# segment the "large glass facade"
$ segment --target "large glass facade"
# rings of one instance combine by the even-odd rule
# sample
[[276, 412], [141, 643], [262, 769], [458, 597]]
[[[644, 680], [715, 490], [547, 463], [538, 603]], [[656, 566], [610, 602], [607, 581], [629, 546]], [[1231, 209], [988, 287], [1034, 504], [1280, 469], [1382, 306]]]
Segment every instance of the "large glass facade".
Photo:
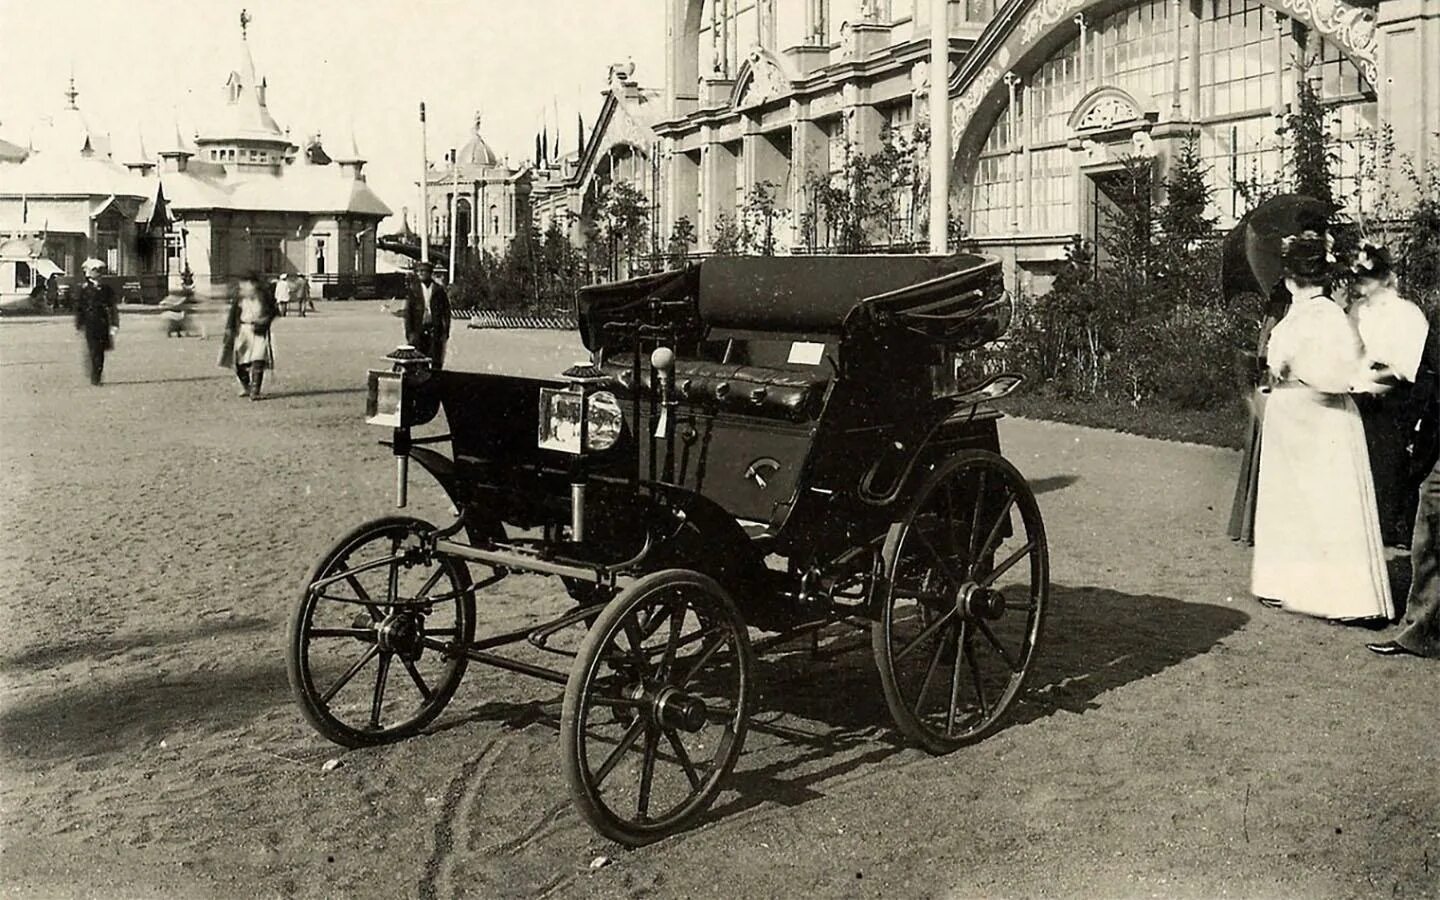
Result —
[[[1277, 131], [1279, 109], [1293, 100], [1297, 58], [1310, 59], [1310, 73], [1332, 113], [1331, 135], [1338, 161], [1337, 199], [1348, 202], [1363, 186], [1357, 176], [1364, 164], [1366, 137], [1375, 126], [1375, 104], [1358, 68], [1335, 46], [1311, 33], [1306, 51], [1304, 31], [1256, 0], [1200, 0], [1192, 17], [1188, 2], [1177, 27], [1174, 0], [1147, 0], [1088, 24], [1082, 56], [1080, 37], [1070, 40], [1016, 89], [1016, 107], [1002, 112], [984, 143], [972, 183], [970, 232], [977, 235], [1010, 233], [1018, 228], [1035, 234], [1066, 234], [1079, 230], [1080, 152], [1069, 147], [1071, 114], [1085, 93], [1100, 86], [1116, 86], [1157, 110], [1161, 122], [1175, 117], [1200, 123], [1200, 150], [1215, 188], [1214, 211], [1225, 225], [1243, 212], [1252, 188], [1274, 183], [1282, 172], [1284, 136]], [[1198, 44], [1198, 72], [1191, 69]]]

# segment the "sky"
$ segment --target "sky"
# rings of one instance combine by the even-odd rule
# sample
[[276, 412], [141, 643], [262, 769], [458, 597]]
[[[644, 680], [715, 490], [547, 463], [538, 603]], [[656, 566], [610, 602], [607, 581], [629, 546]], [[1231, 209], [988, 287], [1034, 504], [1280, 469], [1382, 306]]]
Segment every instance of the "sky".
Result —
[[229, 72], [241, 68], [240, 10], [249, 11], [249, 44], [259, 74], [268, 80], [268, 106], [295, 143], [316, 130], [333, 150], [353, 128], [372, 187], [398, 215], [403, 207], [418, 208], [415, 184], [421, 169], [418, 103], [427, 103], [429, 157], [435, 161], [470, 138], [475, 111], [482, 113], [482, 134], [495, 152], [516, 162], [530, 158], [543, 111], [554, 127], [557, 104], [562, 151], [574, 150], [577, 110], [593, 126], [609, 64], [633, 59], [640, 84], [663, 86], [664, 14], [657, 0], [0, 0], [0, 137], [24, 145], [38, 120], [62, 107], [72, 66], [82, 112], [95, 130], [110, 133], [117, 157], [124, 157], [142, 132], [151, 152], [172, 133], [177, 119], [187, 140], [224, 102], [223, 86]]

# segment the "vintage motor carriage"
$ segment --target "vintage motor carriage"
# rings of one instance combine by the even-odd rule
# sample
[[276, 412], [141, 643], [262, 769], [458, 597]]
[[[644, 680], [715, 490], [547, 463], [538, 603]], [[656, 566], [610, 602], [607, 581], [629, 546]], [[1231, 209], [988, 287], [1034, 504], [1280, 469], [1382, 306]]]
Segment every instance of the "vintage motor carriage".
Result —
[[[370, 373], [369, 422], [391, 426], [399, 506], [405, 506], [408, 461], [415, 460], [440, 483], [459, 515], [444, 528], [404, 515], [366, 522], [341, 539], [311, 572], [290, 626], [288, 672], [305, 717], [325, 737], [352, 748], [411, 736], [436, 718], [454, 694], [470, 661], [564, 685], [560, 730], [563, 772], [582, 816], [599, 832], [625, 845], [640, 845], [684, 829], [712, 803], [741, 752], [756, 690], [756, 651], [800, 638], [849, 633], [839, 623], [867, 628], [886, 703], [900, 732], [930, 752], [944, 753], [995, 731], [1033, 664], [1049, 592], [1047, 543], [1035, 497], [1016, 468], [999, 454], [996, 413], [984, 405], [1015, 388], [1017, 375], [980, 376], [974, 350], [1003, 334], [1012, 310], [995, 259], [959, 256], [712, 258], [684, 269], [581, 290], [580, 332], [591, 359], [550, 380], [430, 368], [411, 347], [393, 353], [394, 370]], [[540, 626], [509, 617], [510, 630], [477, 638], [476, 595], [519, 572], [557, 576], [576, 606]], [[443, 409], [451, 433], [429, 437], [411, 435]], [[503, 593], [490, 606], [497, 620], [507, 619]], [[542, 664], [567, 659], [568, 671]], [[448, 458], [430, 445], [449, 442]]]

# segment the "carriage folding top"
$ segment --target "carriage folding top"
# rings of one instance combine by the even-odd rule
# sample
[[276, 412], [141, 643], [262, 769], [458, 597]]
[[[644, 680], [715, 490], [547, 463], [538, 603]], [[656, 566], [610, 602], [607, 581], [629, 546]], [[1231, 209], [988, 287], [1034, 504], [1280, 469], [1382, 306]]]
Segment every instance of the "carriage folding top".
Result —
[[[577, 807], [594, 828], [624, 844], [641, 844], [681, 829], [711, 804], [740, 752], [752, 698], [753, 649], [846, 622], [867, 626], [886, 699], [899, 730], [934, 753], [948, 751], [994, 731], [1031, 667], [1048, 590], [1048, 552], [1038, 507], [1025, 479], [999, 453], [998, 414], [984, 405], [1015, 388], [1018, 376], [987, 373], [982, 347], [1003, 336], [1013, 310], [996, 259], [961, 255], [711, 258], [683, 269], [580, 290], [577, 300], [580, 336], [591, 357], [550, 379], [461, 371], [434, 372], [410, 347], [392, 353], [395, 372], [371, 372], [370, 422], [392, 426], [401, 507], [412, 458], [439, 482], [459, 514], [446, 528], [393, 515], [357, 528], [317, 565], [292, 622], [290, 674], [304, 714], [321, 733], [345, 745], [372, 744], [413, 734], [440, 714], [470, 660], [566, 685], [561, 726], [562, 760]], [[475, 595], [514, 571], [558, 576], [578, 606], [553, 621], [475, 640]], [[568, 674], [493, 648], [524, 645], [574, 659]], [[410, 707], [384, 689], [390, 659], [399, 659], [414, 687]], [[374, 694], [341, 701], [372, 657], [379, 668]], [[443, 408], [450, 432], [432, 437], [411, 436]], [[338, 649], [337, 677], [318, 675], [318, 653]], [[672, 767], [674, 801], [655, 799], [666, 765]], [[775, 633], [752, 647], [750, 628]], [[333, 606], [342, 624], [319, 623]], [[635, 780], [614, 774], [633, 762]], [[411, 571], [422, 582], [406, 594]]]

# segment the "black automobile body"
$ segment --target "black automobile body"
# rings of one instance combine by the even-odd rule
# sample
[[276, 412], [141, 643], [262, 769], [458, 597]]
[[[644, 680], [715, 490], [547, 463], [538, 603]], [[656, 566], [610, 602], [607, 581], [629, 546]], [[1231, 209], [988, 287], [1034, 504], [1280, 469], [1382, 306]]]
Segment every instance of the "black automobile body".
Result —
[[[625, 844], [642, 844], [683, 828], [711, 803], [739, 755], [753, 698], [753, 652], [845, 621], [868, 629], [888, 704], [901, 731], [934, 753], [948, 751], [994, 731], [1031, 667], [1048, 597], [1048, 553], [1038, 507], [1022, 476], [1000, 454], [996, 412], [985, 405], [1016, 387], [1018, 376], [986, 373], [978, 350], [1003, 336], [1012, 312], [996, 259], [962, 256], [715, 258], [679, 270], [581, 290], [578, 301], [580, 335], [592, 358], [549, 380], [429, 368], [413, 351], [393, 354], [394, 370], [371, 375], [370, 421], [391, 427], [401, 506], [411, 459], [436, 478], [459, 513], [445, 528], [398, 516], [361, 526], [322, 559], [306, 586], [291, 631], [291, 678], [306, 716], [323, 734], [346, 745], [366, 744], [411, 735], [439, 715], [469, 661], [481, 662], [566, 685], [561, 734], [566, 777], [582, 814], [601, 832]], [[577, 606], [557, 620], [475, 639], [475, 598], [483, 588], [519, 571], [560, 577]], [[351, 715], [338, 698], [373, 659], [378, 672], [373, 693]], [[327, 687], [312, 656], [331, 646], [349, 647], [355, 657]], [[496, 651], [509, 643], [570, 659], [568, 672]], [[385, 695], [389, 664], [405, 667], [413, 709]], [[411, 434], [442, 410], [451, 433], [422, 439]], [[317, 624], [331, 606], [356, 614], [336, 628]], [[444, 673], [428, 680], [417, 668], [426, 655]], [[417, 590], [401, 587], [409, 573], [428, 575]], [[361, 587], [372, 573], [388, 574], [384, 586]]]

